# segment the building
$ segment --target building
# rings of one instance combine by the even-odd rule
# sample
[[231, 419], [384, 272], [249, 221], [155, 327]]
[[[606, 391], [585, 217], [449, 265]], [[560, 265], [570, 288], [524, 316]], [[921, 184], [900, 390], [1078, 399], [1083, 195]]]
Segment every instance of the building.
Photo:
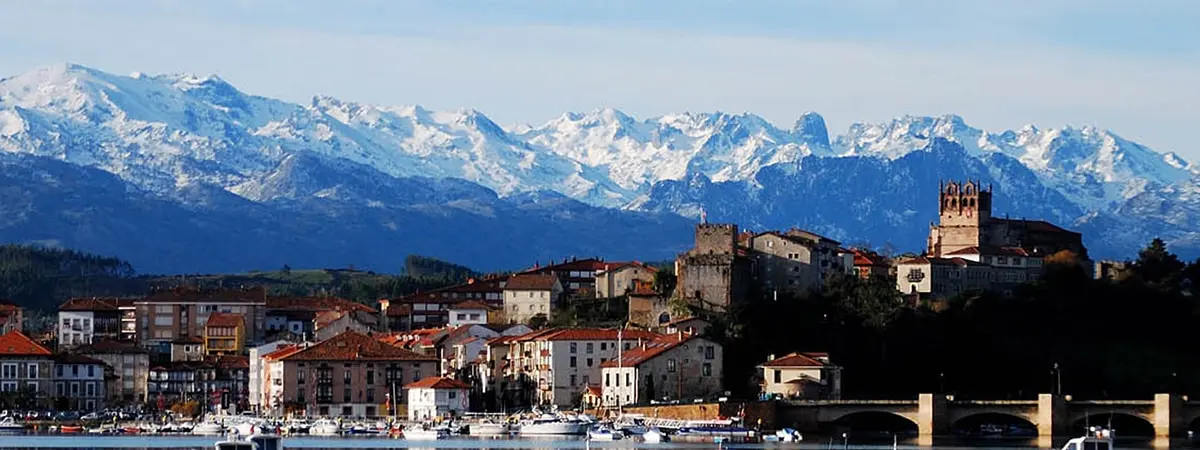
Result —
[[800, 230], [790, 230], [787, 234], [773, 231], [756, 234], [750, 241], [751, 256], [756, 280], [762, 294], [772, 296], [780, 292], [787, 292], [799, 294], [821, 289], [828, 273], [845, 271], [838, 255], [839, 242]]
[[860, 279], [880, 278], [888, 278], [892, 276], [892, 265], [889, 259], [869, 250], [861, 249], [848, 249], [853, 258], [854, 271]]
[[386, 398], [398, 399], [405, 384], [437, 374], [439, 361], [434, 357], [421, 355], [406, 349], [383, 343], [368, 335], [352, 331], [346, 332], [279, 359], [283, 365], [283, 398], [292, 412], [312, 416], [372, 417], [392, 415], [383, 408]]
[[670, 293], [660, 293], [654, 288], [653, 283], [639, 280], [635, 280], [633, 289], [627, 293], [628, 311], [628, 319], [630, 324], [645, 328], [653, 328], [671, 321], [675, 312], [671, 304]]
[[605, 263], [602, 269], [595, 273], [595, 290], [597, 298], [608, 298], [622, 296], [634, 291], [638, 282], [653, 284], [658, 269], [636, 262], [629, 263]]
[[23, 332], [23, 308], [10, 302], [0, 300], [0, 333], [7, 333], [15, 331], [19, 332]]
[[619, 358], [602, 363], [604, 405], [609, 407], [636, 404], [645, 404], [652, 400], [676, 400], [683, 401], [719, 397], [723, 392], [723, 354], [721, 345], [699, 335], [690, 335], [681, 332], [643, 341], [630, 350], [622, 353]]
[[448, 325], [454, 327], [464, 325], [485, 324], [489, 323], [489, 313], [492, 308], [488, 305], [482, 302], [475, 300], [467, 300], [453, 305], [447, 310], [448, 320]]
[[176, 339], [171, 342], [169, 348], [170, 361], [174, 362], [191, 361], [202, 361], [206, 353], [204, 346], [205, 341], [199, 337], [186, 337]]
[[[261, 360], [258, 364], [259, 375], [257, 408], [260, 415], [265, 415], [275, 417], [283, 417], [286, 410], [287, 403], [283, 396], [284, 386], [284, 367], [282, 359], [305, 349], [309, 344], [286, 344], [268, 353], [261, 353]], [[251, 402], [255, 401], [252, 394]]]
[[490, 350], [491, 358], [504, 357], [502, 361], [493, 359], [488, 362], [489, 366], [501, 368], [491, 376], [504, 378], [496, 381], [505, 392], [499, 393], [503, 405], [509, 407], [542, 405], [573, 406], [579, 398], [579, 393], [585, 386], [600, 382], [602, 364], [617, 357], [619, 346], [629, 350], [660, 335], [648, 331], [589, 328], [553, 328], [503, 340], [509, 348], [503, 351]]
[[144, 298], [134, 300], [137, 318], [137, 338], [141, 345], [166, 353], [171, 342], [178, 339], [202, 337], [210, 315], [214, 313], [233, 314], [244, 316], [245, 342], [255, 344], [262, 342], [265, 333], [266, 291], [261, 287], [245, 289], [204, 289], [188, 287], [180, 287], [156, 292]]
[[841, 368], [831, 363], [827, 353], [807, 352], [796, 352], [777, 358], [773, 355], [768, 357], [768, 361], [758, 367], [761, 373], [763, 397], [780, 397], [792, 399], [805, 399], [820, 400], [829, 399], [836, 400], [841, 398]]
[[438, 418], [459, 417], [469, 410], [469, 393], [471, 386], [455, 379], [440, 377], [428, 377], [405, 386], [408, 392], [408, 420], [413, 421], [423, 421]]
[[701, 335], [707, 333], [711, 323], [703, 318], [689, 316], [667, 322], [658, 327], [657, 331], [666, 334], [671, 334], [682, 333], [690, 335]]
[[215, 377], [212, 388], [212, 395], [210, 399], [212, 403], [212, 411], [224, 414], [236, 414], [242, 411], [249, 410], [249, 362], [247, 356], [235, 355], [210, 356], [207, 361], [215, 367]]
[[585, 409], [595, 409], [603, 406], [603, 389], [598, 385], [587, 385], [584, 389], [581, 395], [580, 406]]
[[266, 412], [263, 405], [267, 405], [267, 379], [266, 356], [280, 349], [293, 347], [297, 345], [287, 340], [279, 340], [248, 349], [248, 384], [249, 408], [253, 411], [260, 413]]
[[676, 296], [694, 305], [717, 310], [724, 310], [731, 305], [745, 301], [748, 295], [752, 281], [752, 271], [751, 260], [747, 256], [747, 250], [738, 245], [738, 227], [733, 224], [715, 224], [701, 223], [696, 226], [694, 248], [676, 258], [675, 271], [677, 277]]
[[70, 411], [96, 411], [105, 407], [106, 391], [106, 368], [103, 361], [79, 354], [59, 354], [54, 356], [54, 389], [51, 395], [56, 409]]
[[204, 349], [206, 355], [237, 355], [243, 352], [245, 344], [245, 319], [243, 315], [230, 313], [211, 313], [204, 327]]
[[358, 311], [333, 310], [318, 313], [314, 320], [315, 340], [320, 341], [326, 340], [347, 331], [353, 331], [361, 333], [370, 333], [377, 328], [379, 321], [378, 314], [372, 312]]
[[917, 257], [897, 261], [897, 289], [905, 295], [914, 295], [922, 299], [948, 298], [965, 291], [993, 291], [1008, 295], [1015, 286], [1038, 279], [1042, 272], [1042, 258], [1029, 255], [1024, 249], [1007, 247], [987, 248], [969, 247], [948, 254], [946, 258]]
[[510, 323], [527, 323], [533, 318], [540, 315], [548, 319], [564, 292], [563, 286], [558, 277], [550, 274], [523, 274], [510, 277], [504, 289], [504, 301], [503, 305], [506, 321]]
[[207, 411], [216, 390], [216, 366], [204, 361], [175, 361], [165, 364], [153, 365], [149, 372], [147, 390], [147, 395], [160, 411], [165, 410], [176, 404], [183, 402], [194, 401], [203, 406], [202, 411]]
[[129, 333], [122, 331], [127, 323], [131, 326], [135, 323], [123, 320], [127, 309], [122, 311], [121, 306], [132, 306], [132, 301], [127, 299], [91, 297], [87, 298], [72, 298], [58, 307], [57, 348], [62, 351], [101, 340], [120, 340], [129, 337]]
[[413, 294], [405, 297], [390, 299], [386, 310], [390, 322], [386, 328], [392, 331], [404, 331], [421, 328], [444, 326], [449, 323], [448, 310], [451, 306], [464, 301], [475, 300], [493, 307], [500, 307], [504, 301], [504, 291], [508, 277], [494, 276], [482, 279], [469, 279], [466, 283]]
[[945, 257], [957, 251], [973, 247], [1019, 247], [1036, 257], [1048, 256], [1063, 250], [1071, 251], [1085, 262], [1089, 258], [1080, 233], [1069, 231], [1045, 221], [992, 217], [992, 191], [990, 187], [985, 188], [977, 181], [943, 183], [939, 187], [939, 220], [937, 224], [931, 224], [929, 237], [927, 241], [927, 255], [934, 257]]
[[552, 275], [558, 278], [562, 284], [564, 295], [569, 298], [596, 298], [596, 281], [597, 273], [604, 270], [606, 263], [598, 258], [577, 259], [573, 257], [560, 263], [554, 263], [544, 266], [537, 265], [533, 268], [527, 270], [521, 274], [528, 275], [535, 274]]
[[106, 379], [104, 390], [107, 394], [106, 404], [129, 406], [147, 403], [147, 385], [149, 378], [149, 352], [143, 348], [139, 347], [128, 341], [103, 340], [74, 349], [76, 353], [102, 361], [112, 372], [114, 376], [110, 379]]
[[333, 310], [340, 311], [361, 311], [369, 313], [375, 312], [370, 306], [337, 297], [327, 296], [298, 297], [292, 296], [268, 296], [266, 300], [265, 327], [265, 332], [267, 339], [299, 336], [301, 340], [312, 337], [314, 321], [317, 313]]
[[50, 400], [54, 361], [50, 350], [34, 341], [18, 330], [0, 335], [0, 392], [7, 393], [15, 392], [19, 394], [15, 407], [26, 409], [43, 409], [50, 406]]

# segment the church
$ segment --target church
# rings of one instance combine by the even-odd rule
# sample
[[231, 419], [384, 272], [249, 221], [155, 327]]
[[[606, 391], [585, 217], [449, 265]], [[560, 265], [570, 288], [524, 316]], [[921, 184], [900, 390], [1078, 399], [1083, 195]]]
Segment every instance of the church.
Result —
[[999, 218], [992, 216], [992, 190], [989, 185], [986, 189], [977, 181], [943, 183], [939, 184], [939, 222], [931, 225], [927, 245], [927, 255], [931, 257], [948, 258], [970, 254], [980, 255], [1009, 253], [1020, 251], [1031, 257], [1043, 258], [1064, 250], [1074, 252], [1082, 262], [1089, 259], [1080, 233], [1071, 231], [1042, 220], [1034, 220]]

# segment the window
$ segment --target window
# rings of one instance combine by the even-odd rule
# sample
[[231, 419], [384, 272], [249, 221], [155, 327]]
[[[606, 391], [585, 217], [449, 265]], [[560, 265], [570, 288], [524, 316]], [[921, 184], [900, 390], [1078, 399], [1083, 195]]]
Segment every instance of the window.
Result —
[[587, 367], [593, 367], [594, 363], [594, 362], [593, 358], [587, 358], [586, 361]]
[[8, 381], [0, 383], [0, 391], [7, 392], [13, 392], [17, 391], [17, 382]]
[[63, 318], [62, 321], [62, 327], [65, 328], [70, 328], [70, 324], [71, 322], [70, 318]]
[[675, 359], [668, 359], [667, 362], [667, 371], [670, 372], [676, 372], [677, 366], [676, 368], [676, 364], [677, 364]]
[[174, 323], [174, 316], [155, 316], [154, 325], [159, 326], [172, 326]]
[[13, 379], [18, 378], [17, 373], [17, 364], [4, 364], [0, 369], [0, 375], [5, 379]]
[[627, 386], [631, 386], [631, 374], [628, 372], [626, 372], [625, 375], [625, 385]]
[[611, 386], [610, 379], [610, 375], [612, 374], [606, 373], [605, 376], [605, 383], [604, 381], [605, 387], [609, 387]]
[[348, 387], [347, 387], [343, 389], [343, 401], [347, 403], [351, 402], [352, 400], [352, 389]]
[[71, 382], [70, 385], [70, 395], [73, 396], [78, 396], [80, 391], [79, 387], [80, 387], [78, 382]]
[[573, 354], [577, 353], [577, 343], [573, 342], [569, 344], [569, 351], [572, 355]]
[[367, 388], [366, 391], [366, 401], [369, 403], [374, 403], [375, 399], [375, 392], [374, 388]]
[[95, 406], [95, 400], [88, 400], [85, 402], [85, 406], [88, 411], [93, 411], [96, 409]]
[[353, 412], [352, 407], [348, 406], [344, 406], [343, 408], [342, 406], [342, 411], [341, 415], [344, 416], [349, 416], [353, 414]]
[[91, 327], [91, 320], [88, 318], [83, 318], [82, 321], [82, 326], [84, 330], [89, 330]]
[[56, 368], [56, 373], [57, 377], [63, 377], [64, 375], [64, 366], [62, 365], [57, 365]]
[[473, 313], [469, 315], [470, 320], [475, 321], [480, 320], [480, 314], [476, 313]]
[[575, 374], [571, 374], [569, 378], [569, 382], [570, 386], [574, 387], [577, 386], [577, 377]]
[[457, 391], [453, 390], [450, 390], [448, 393], [448, 397], [449, 399], [453, 399], [457, 398]]
[[71, 365], [72, 376], [76, 378], [79, 374], [79, 366], [77, 365]]
[[39, 390], [38, 383], [34, 381], [30, 381], [26, 383], [26, 390], [33, 392], [37, 392]]
[[590, 379], [589, 375], [583, 375], [582, 379], [583, 385], [588, 386], [586, 385], [590, 385]]
[[300, 385], [304, 385], [306, 377], [305, 376], [305, 371], [303, 367], [301, 367], [297, 372], [297, 384]]
[[375, 383], [375, 374], [374, 370], [367, 370], [366, 373], [366, 384], [369, 385], [374, 385]]
[[343, 383], [348, 385], [352, 383], [352, 370], [349, 364], [345, 364], [343, 371]]
[[61, 382], [59, 382], [55, 384], [55, 391], [57, 396], [61, 397], [65, 397], [66, 394], [65, 389], [65, 384]]
[[704, 363], [702, 367], [702, 375], [705, 376], [711, 376], [712, 374], [712, 367], [711, 363]]
[[300, 389], [298, 390], [297, 391], [296, 402], [299, 404], [304, 404], [306, 403], [305, 396], [305, 391], [304, 389]]
[[703, 349], [705, 349], [705, 359], [707, 360], [711, 360], [715, 358], [715, 347], [713, 346], [707, 346]]
[[600, 350], [603, 351], [607, 350], [607, 342], [601, 342], [600, 345]]
[[85, 389], [86, 387], [85, 392], [87, 397], [94, 397], [95, 395], [95, 384], [90, 382], [86, 384]]
[[586, 345], [585, 350], [587, 354], [592, 354], [594, 350], [594, 344], [590, 342], [589, 341]]
[[569, 359], [569, 367], [577, 367], [577, 359], [575, 356], [571, 356]]
[[467, 320], [468, 315], [465, 313], [457, 313], [456, 316], [458, 321], [463, 321]]
[[773, 373], [773, 377], [774, 383], [781, 383], [781, 379], [782, 377], [781, 375], [782, 371], [780, 370], [774, 370]]

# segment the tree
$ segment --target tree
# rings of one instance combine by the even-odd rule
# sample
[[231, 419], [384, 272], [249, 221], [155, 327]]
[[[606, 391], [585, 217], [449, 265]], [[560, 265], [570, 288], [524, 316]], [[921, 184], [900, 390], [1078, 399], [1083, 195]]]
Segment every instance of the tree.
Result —
[[545, 314], [539, 313], [529, 319], [528, 324], [532, 329], [541, 329], [547, 326], [549, 320]]
[[1154, 238], [1148, 246], [1140, 251], [1138, 258], [1132, 266], [1132, 272], [1144, 282], [1161, 290], [1170, 291], [1176, 291], [1182, 279], [1185, 264], [1175, 255], [1169, 252], [1165, 243], [1161, 238]]
[[654, 275], [653, 285], [655, 290], [660, 296], [667, 297], [671, 297], [676, 287], [677, 279], [676, 274], [663, 270], [657, 270]]

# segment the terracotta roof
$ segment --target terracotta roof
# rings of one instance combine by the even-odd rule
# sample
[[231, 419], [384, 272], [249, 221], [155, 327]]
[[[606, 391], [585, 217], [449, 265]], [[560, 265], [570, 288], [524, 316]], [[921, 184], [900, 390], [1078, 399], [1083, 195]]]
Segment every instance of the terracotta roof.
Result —
[[58, 354], [53, 357], [56, 363], [63, 364], [104, 364], [103, 361], [80, 354], [74, 353], [66, 353], [64, 354]]
[[213, 361], [218, 368], [227, 370], [232, 369], [245, 369], [249, 368], [249, 360], [248, 356], [232, 355], [223, 355], [215, 358]]
[[471, 389], [470, 385], [461, 381], [449, 378], [439, 377], [428, 377], [404, 386], [407, 389], [421, 388], [428, 389]]
[[156, 292], [134, 302], [141, 303], [174, 303], [178, 302], [187, 303], [203, 302], [228, 304], [233, 303], [266, 303], [266, 290], [262, 287], [254, 287], [246, 289], [204, 289], [184, 286]]
[[1029, 253], [1024, 249], [1017, 247], [1005, 247], [986, 246], [982, 247], [969, 247], [945, 254], [948, 256], [963, 255], [986, 255], [1007, 256], [1028, 257]]
[[124, 342], [112, 340], [101, 340], [75, 349], [76, 352], [84, 354], [138, 354], [149, 353], [148, 350], [128, 342]]
[[631, 367], [636, 366], [684, 343], [700, 338], [700, 336], [692, 334], [673, 333], [673, 334], [664, 335], [650, 341], [644, 342], [642, 346], [633, 348], [628, 351], [623, 351], [620, 358], [607, 361], [601, 364], [601, 367]]
[[503, 286], [507, 281], [509, 277], [494, 277], [481, 280], [470, 279], [468, 282], [413, 294], [399, 298], [391, 299], [391, 303], [411, 303], [418, 302], [441, 303], [456, 303], [462, 301], [462, 297], [458, 297], [450, 294], [477, 294], [498, 293], [502, 292]]
[[566, 261], [556, 264], [552, 263], [545, 266], [540, 266], [528, 269], [522, 273], [548, 273], [554, 271], [598, 271], [604, 268], [604, 262], [596, 258], [588, 258], [584, 259], [579, 259], [571, 261]]
[[276, 350], [260, 356], [266, 360], [276, 360], [281, 359], [296, 353], [304, 349], [306, 347], [294, 344], [290, 345], [282, 346]]
[[962, 267], [969, 266], [980, 266], [987, 267], [988, 265], [959, 257], [947, 258], [941, 258], [920, 256], [906, 259], [897, 262], [898, 265], [917, 264], [946, 265], [954, 265]]
[[314, 324], [315, 328], [319, 329], [323, 328], [340, 319], [345, 315], [344, 311], [324, 311], [317, 313], [314, 319]]
[[172, 344], [203, 344], [204, 341], [201, 338], [193, 336], [186, 337], [178, 337], [171, 341]]
[[508, 280], [504, 290], [552, 290], [556, 282], [558, 282], [558, 278], [553, 275], [547, 274], [524, 274], [514, 276]]
[[872, 251], [860, 249], [848, 249], [854, 255], [854, 266], [888, 266], [890, 265], [886, 258]]
[[436, 358], [418, 354], [411, 351], [382, 342], [370, 336], [353, 331], [347, 331], [282, 359], [292, 361], [331, 361], [354, 360], [395, 360], [436, 361]]
[[761, 365], [761, 367], [822, 367], [828, 365], [816, 358], [827, 358], [829, 354], [821, 352], [796, 352], [769, 361]]
[[491, 310], [492, 307], [484, 303], [480, 302], [476, 300], [468, 300], [457, 303], [450, 307], [450, 309], [455, 310], [462, 310], [466, 309], [479, 310]]
[[0, 356], [48, 356], [52, 354], [50, 350], [36, 342], [24, 334], [18, 331], [13, 331], [0, 336]]
[[[583, 328], [553, 328], [547, 330], [537, 331], [521, 336], [516, 340], [527, 341], [556, 341], [579, 340], [617, 340], [619, 329]], [[653, 339], [662, 335], [648, 331], [633, 329], [626, 329], [621, 334], [623, 339], [629, 340], [646, 339]]]
[[79, 298], [73, 298], [68, 300], [59, 306], [58, 311], [117, 311], [122, 304], [125, 303], [131, 306], [133, 300], [127, 299], [92, 297], [83, 297]]
[[599, 385], [592, 385], [590, 384], [585, 387], [585, 394], [588, 394], [598, 398], [603, 396], [602, 389]]
[[206, 323], [206, 327], [233, 327], [244, 326], [245, 324], [243, 315], [239, 314], [225, 313], [211, 313]]

